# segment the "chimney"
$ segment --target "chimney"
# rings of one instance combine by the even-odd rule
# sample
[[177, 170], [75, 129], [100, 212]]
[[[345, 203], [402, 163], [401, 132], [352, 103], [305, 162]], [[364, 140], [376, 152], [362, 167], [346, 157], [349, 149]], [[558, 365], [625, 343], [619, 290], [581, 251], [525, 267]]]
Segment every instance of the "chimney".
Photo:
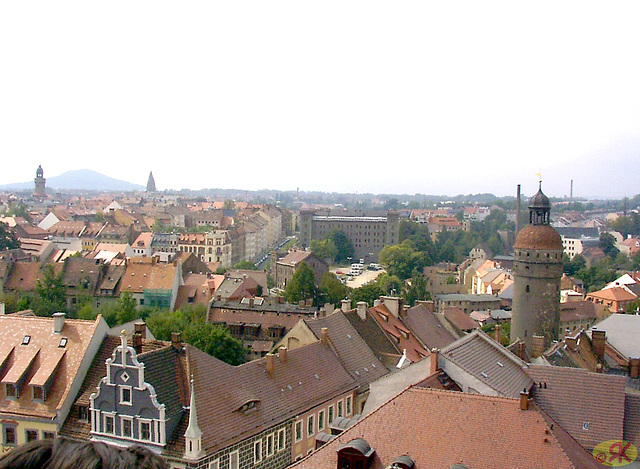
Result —
[[495, 341], [499, 344], [501, 344], [501, 336], [502, 328], [501, 324], [496, 324], [494, 331], [494, 337]]
[[0, 315], [5, 315], [6, 313], [5, 307], [5, 303], [4, 302], [0, 302]]
[[531, 354], [532, 358], [536, 358], [541, 356], [545, 350], [545, 337], [541, 335], [533, 335], [532, 343], [531, 348]]
[[398, 297], [385, 297], [387, 296], [381, 298], [384, 304], [393, 316], [398, 317], [401, 311], [402, 305], [402, 300]]
[[593, 351], [600, 361], [604, 358], [606, 338], [606, 331], [593, 328], [592, 331], [592, 343]]
[[298, 307], [301, 309], [305, 308], [306, 302], [304, 300], [300, 300], [298, 303]]
[[280, 360], [284, 363], [286, 363], [288, 358], [288, 351], [287, 347], [284, 346], [280, 346], [282, 347], [279, 347], [279, 354]]
[[575, 351], [577, 344], [577, 337], [573, 337], [567, 336], [566, 338], [565, 336], [565, 341], [567, 345], [567, 346], [570, 350]]
[[411, 308], [407, 305], [402, 305], [401, 310], [401, 315], [403, 319], [404, 317], [405, 319], [407, 311]]
[[322, 344], [327, 345], [328, 341], [328, 328], [324, 327], [322, 328], [321, 329], [321, 339], [320, 339]]
[[361, 320], [366, 320], [367, 316], [367, 303], [362, 301], [357, 303], [356, 308], [357, 313]]
[[524, 360], [525, 358], [525, 352], [526, 344], [522, 342], [519, 342], [517, 346], [517, 355], [520, 359]]
[[146, 339], [146, 324], [143, 322], [139, 323], [135, 323], [134, 326], [134, 333], [138, 333], [141, 335], [141, 339]]
[[629, 361], [629, 374], [630, 378], [635, 379], [639, 378], [640, 366], [640, 358], [635, 357], [637, 358], [630, 358]]
[[142, 345], [143, 339], [142, 335], [138, 332], [135, 332], [132, 337], [132, 341], [133, 347], [137, 354], [143, 353], [142, 352]]
[[265, 357], [266, 373], [271, 377], [275, 376], [274, 375], [275, 361], [275, 355], [271, 354], [272, 353], [267, 353]]
[[181, 333], [177, 332], [172, 332], [171, 335], [171, 341], [172, 345], [175, 349], [179, 350], [182, 348]]
[[525, 388], [520, 394], [520, 410], [528, 410], [528, 397], [529, 397], [528, 393]]
[[438, 371], [439, 367], [438, 361], [439, 355], [439, 349], [435, 348], [431, 348], [430, 363], [430, 375], [434, 374]]
[[59, 312], [53, 314], [53, 321], [54, 333], [60, 334], [64, 326], [65, 322], [65, 313]]
[[347, 299], [343, 299], [341, 303], [341, 308], [342, 312], [346, 313], [347, 312], [351, 309], [351, 301]]

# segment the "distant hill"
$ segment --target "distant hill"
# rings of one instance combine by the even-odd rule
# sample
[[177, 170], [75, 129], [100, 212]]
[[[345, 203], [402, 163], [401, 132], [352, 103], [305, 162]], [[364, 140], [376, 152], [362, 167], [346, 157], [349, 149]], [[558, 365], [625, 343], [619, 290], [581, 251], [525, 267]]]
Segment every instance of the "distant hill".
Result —
[[[134, 184], [109, 177], [95, 171], [86, 169], [68, 171], [58, 176], [50, 177], [46, 178], [46, 185], [47, 189], [58, 190], [84, 190], [107, 191], [145, 191], [145, 186]], [[30, 182], [1, 185], [0, 189], [23, 190], [33, 189], [34, 185], [33, 181]]]

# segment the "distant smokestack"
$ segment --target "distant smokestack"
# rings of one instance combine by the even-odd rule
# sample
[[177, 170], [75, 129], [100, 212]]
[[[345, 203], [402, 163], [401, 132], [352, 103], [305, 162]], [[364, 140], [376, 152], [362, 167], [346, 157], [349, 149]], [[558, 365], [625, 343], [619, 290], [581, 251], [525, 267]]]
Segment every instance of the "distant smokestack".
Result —
[[519, 184], [517, 185], [516, 206], [516, 226], [515, 230], [516, 234], [517, 235], [520, 229], [520, 221], [521, 199], [521, 185]]
[[574, 183], [573, 179], [571, 179], [570, 184], [570, 199], [573, 199], [573, 183]]

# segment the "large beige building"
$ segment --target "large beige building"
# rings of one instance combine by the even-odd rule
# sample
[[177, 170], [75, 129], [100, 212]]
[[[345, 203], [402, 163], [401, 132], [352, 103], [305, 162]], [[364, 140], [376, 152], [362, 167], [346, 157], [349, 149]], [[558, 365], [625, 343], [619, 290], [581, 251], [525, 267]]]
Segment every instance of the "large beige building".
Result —
[[354, 259], [362, 259], [366, 262], [375, 262], [380, 252], [384, 246], [398, 244], [399, 240], [399, 213], [391, 210], [384, 215], [369, 215], [362, 212], [337, 212], [308, 210], [300, 212], [300, 241], [304, 247], [309, 247], [311, 240], [321, 240], [325, 238], [335, 229], [343, 231], [355, 249]]

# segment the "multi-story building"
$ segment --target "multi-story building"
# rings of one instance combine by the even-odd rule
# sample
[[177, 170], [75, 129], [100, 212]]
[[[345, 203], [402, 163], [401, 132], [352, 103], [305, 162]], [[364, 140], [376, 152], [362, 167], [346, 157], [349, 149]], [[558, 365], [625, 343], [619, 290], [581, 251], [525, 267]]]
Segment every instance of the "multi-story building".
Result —
[[204, 262], [217, 262], [223, 267], [229, 267], [232, 262], [232, 244], [227, 230], [215, 230], [205, 233], [187, 233], [179, 235], [177, 249], [180, 252], [193, 253]]
[[308, 247], [312, 240], [323, 240], [334, 230], [342, 230], [354, 247], [356, 259], [362, 259], [366, 262], [372, 262], [376, 261], [380, 252], [384, 246], [398, 244], [399, 240], [399, 213], [395, 211], [390, 211], [383, 215], [368, 215], [362, 212], [355, 213], [307, 210], [300, 213], [300, 241], [303, 247]]

